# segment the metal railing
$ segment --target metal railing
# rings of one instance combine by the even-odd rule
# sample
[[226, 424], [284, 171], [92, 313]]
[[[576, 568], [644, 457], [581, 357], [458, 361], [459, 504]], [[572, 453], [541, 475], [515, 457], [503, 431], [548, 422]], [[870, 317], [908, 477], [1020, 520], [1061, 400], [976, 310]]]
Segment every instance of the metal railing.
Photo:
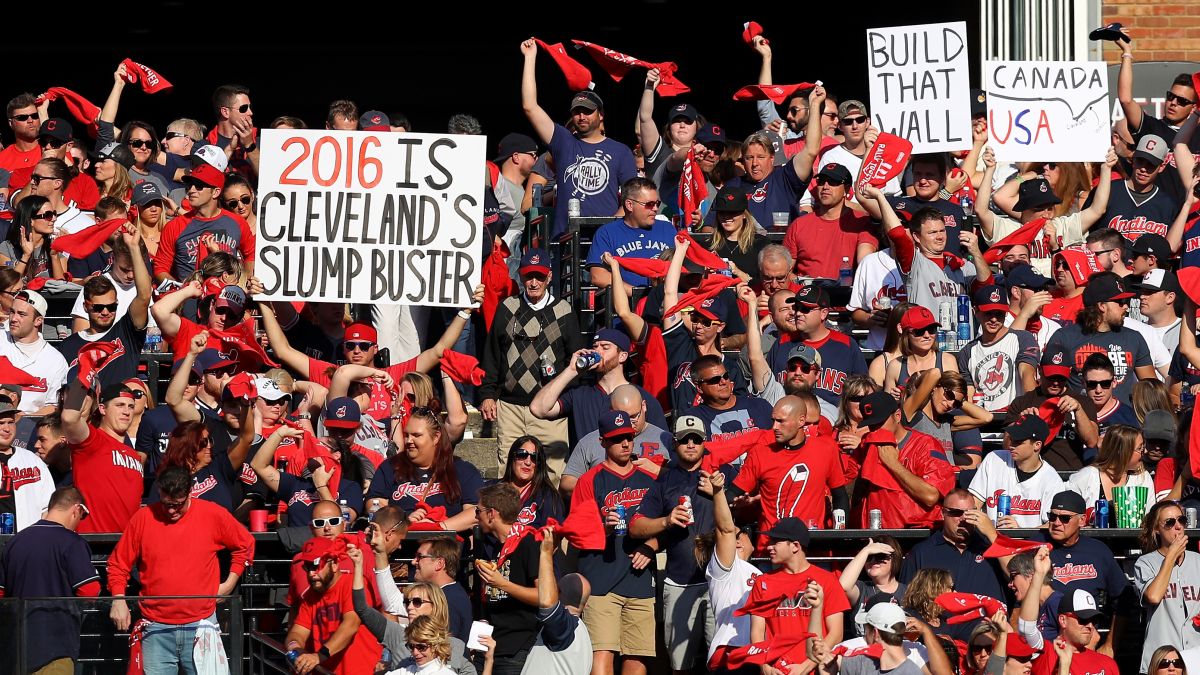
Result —
[[[282, 643], [263, 633], [253, 630], [248, 633], [248, 661], [246, 671], [247, 675], [266, 675], [270, 674], [289, 675], [292, 671], [286, 655], [287, 649]], [[317, 675], [330, 675], [330, 671], [318, 665], [311, 672]]]

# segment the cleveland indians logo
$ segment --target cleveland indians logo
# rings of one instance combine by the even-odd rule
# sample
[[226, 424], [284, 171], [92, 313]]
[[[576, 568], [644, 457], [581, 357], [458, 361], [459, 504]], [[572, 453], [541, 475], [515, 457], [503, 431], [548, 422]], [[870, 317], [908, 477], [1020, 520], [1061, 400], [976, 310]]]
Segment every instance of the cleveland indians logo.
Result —
[[[800, 463], [794, 465], [789, 469], [780, 486], [775, 507], [776, 517], [780, 519], [794, 515], [799, 502], [805, 492], [810, 476], [810, 470], [806, 463]], [[789, 505], [785, 503], [786, 495], [794, 495]]]

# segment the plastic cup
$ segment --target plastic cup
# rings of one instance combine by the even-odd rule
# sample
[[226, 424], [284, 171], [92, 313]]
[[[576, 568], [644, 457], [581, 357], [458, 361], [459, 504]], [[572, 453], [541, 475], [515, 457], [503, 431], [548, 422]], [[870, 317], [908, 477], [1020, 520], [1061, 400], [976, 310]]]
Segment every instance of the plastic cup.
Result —
[[267, 532], [267, 523], [268, 511], [264, 509], [251, 510], [249, 514], [250, 532]]

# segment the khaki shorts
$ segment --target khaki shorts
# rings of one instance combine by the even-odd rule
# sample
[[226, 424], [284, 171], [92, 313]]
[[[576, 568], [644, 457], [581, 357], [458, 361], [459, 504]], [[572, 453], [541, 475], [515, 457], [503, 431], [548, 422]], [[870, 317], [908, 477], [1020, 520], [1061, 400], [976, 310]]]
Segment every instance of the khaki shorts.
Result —
[[628, 598], [612, 593], [604, 595], [591, 597], [586, 604], [582, 618], [589, 632], [594, 651], [610, 651], [630, 656], [655, 656], [655, 598]]

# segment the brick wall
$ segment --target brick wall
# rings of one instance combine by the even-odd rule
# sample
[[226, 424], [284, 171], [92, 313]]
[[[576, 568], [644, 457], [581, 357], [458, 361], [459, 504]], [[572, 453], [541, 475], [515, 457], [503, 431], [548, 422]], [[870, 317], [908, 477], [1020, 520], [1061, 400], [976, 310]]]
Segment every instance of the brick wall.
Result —
[[[1164, 60], [1169, 61], [1200, 61], [1200, 0], [1103, 0], [1103, 24], [1118, 22], [1129, 28], [1133, 36], [1134, 57], [1138, 61]], [[1119, 60], [1120, 52], [1118, 48], [1106, 45], [1103, 56], [1107, 62], [1114, 63]]]

